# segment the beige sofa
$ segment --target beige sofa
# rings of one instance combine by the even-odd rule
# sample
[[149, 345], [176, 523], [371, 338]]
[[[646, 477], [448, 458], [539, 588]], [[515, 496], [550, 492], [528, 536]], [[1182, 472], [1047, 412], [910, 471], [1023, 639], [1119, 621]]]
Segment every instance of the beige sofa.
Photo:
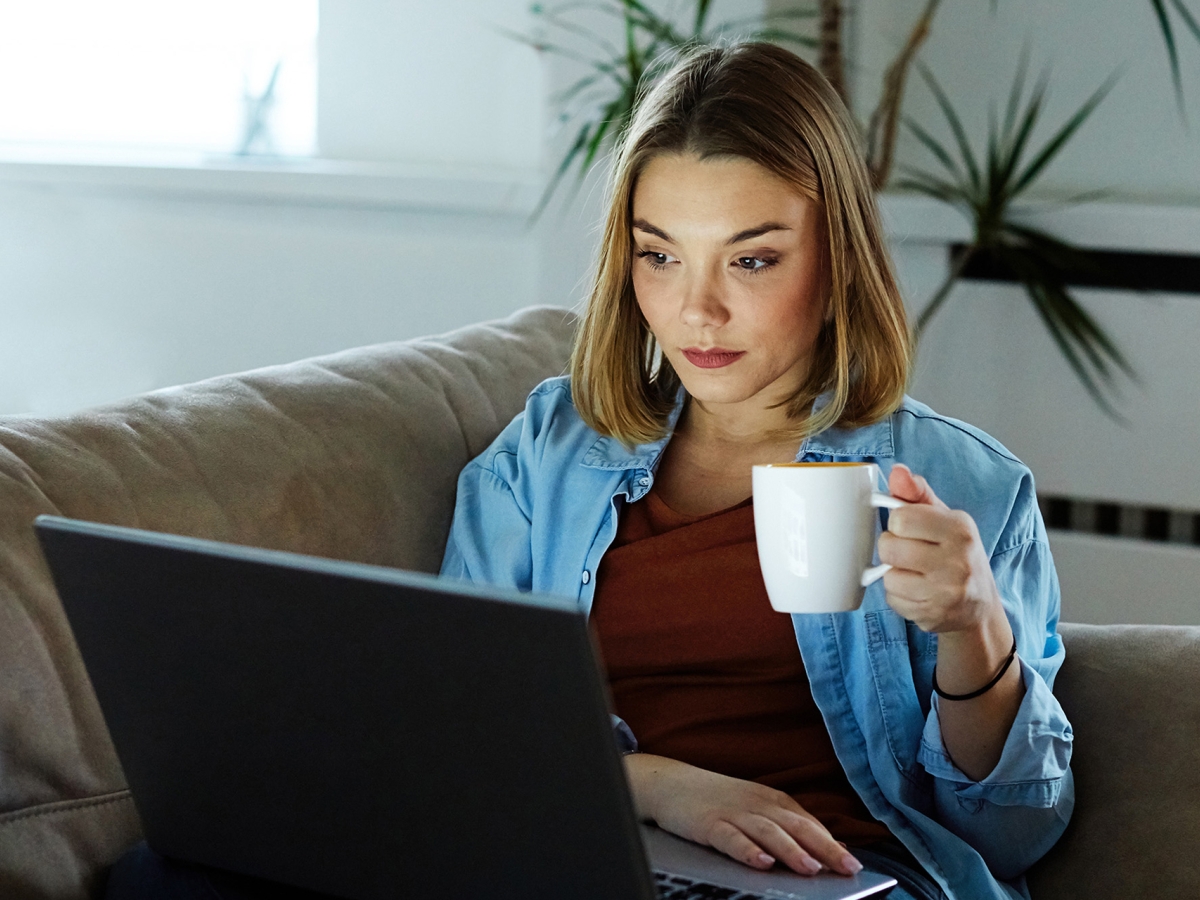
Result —
[[[377, 346], [149, 394], [120, 404], [60, 419], [0, 418], [0, 899], [79, 898], [97, 890], [105, 867], [139, 837], [139, 824], [109, 738], [30, 528], [34, 516], [48, 513], [426, 571], [436, 571], [450, 520], [456, 474], [520, 409], [530, 387], [564, 368], [575, 318], [562, 310], [541, 308], [437, 338]], [[1076, 728], [1077, 811], [1064, 841], [1031, 874], [1035, 898], [1200, 898], [1200, 629], [1065, 626], [1069, 657], [1057, 687]]]

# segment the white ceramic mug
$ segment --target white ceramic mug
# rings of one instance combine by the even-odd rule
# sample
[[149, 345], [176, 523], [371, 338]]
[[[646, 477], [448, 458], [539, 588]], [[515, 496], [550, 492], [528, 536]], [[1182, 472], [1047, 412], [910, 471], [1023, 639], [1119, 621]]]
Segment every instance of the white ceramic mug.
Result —
[[752, 479], [756, 539], [760, 564], [772, 608], [783, 613], [822, 613], [854, 610], [861, 604], [865, 589], [892, 567], [886, 564], [871, 566], [875, 543], [876, 508], [883, 507], [894, 509], [908, 504], [876, 490], [883, 480], [880, 470], [874, 463], [797, 463], [753, 466]]

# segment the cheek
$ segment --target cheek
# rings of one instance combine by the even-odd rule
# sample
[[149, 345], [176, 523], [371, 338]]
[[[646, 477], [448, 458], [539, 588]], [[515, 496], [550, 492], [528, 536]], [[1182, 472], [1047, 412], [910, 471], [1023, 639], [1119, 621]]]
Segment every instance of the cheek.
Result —
[[656, 284], [655, 279], [635, 270], [632, 276], [631, 281], [636, 301], [647, 323], [654, 329], [656, 320], [662, 319], [663, 299], [661, 286]]
[[808, 304], [791, 292], [768, 311], [762, 310], [754, 328], [758, 344], [765, 354], [763, 360], [771, 360], [770, 365], [788, 368], [799, 359], [811, 356], [821, 330], [822, 322], [820, 315], [812, 311]]
[[635, 266], [630, 279], [635, 298], [639, 306], [643, 305], [644, 298], [646, 297], [647, 286], [644, 278]]
[[823, 323], [824, 305], [820, 292], [811, 290], [806, 287], [799, 289], [782, 287], [767, 303], [761, 303], [758, 307], [760, 327], [781, 341], [790, 344], [807, 344], [814, 341]]

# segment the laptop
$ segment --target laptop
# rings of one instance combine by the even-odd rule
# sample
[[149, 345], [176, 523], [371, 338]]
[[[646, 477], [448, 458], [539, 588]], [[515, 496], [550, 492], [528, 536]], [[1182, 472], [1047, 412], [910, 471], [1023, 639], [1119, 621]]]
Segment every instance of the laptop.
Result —
[[43, 516], [35, 526], [152, 847], [164, 855], [352, 900], [404, 897], [527, 898], [793, 898], [839, 900], [881, 896], [897, 882], [878, 874], [798, 876], [779, 869], [762, 873], [637, 821], [608, 715], [606, 687], [585, 617], [571, 600], [500, 590], [415, 573]]

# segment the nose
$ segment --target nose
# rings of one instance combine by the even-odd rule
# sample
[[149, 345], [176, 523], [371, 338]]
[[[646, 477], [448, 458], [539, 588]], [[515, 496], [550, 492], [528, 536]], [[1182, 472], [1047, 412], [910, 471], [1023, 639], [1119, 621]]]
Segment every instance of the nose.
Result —
[[680, 319], [682, 323], [695, 328], [718, 327], [728, 322], [729, 315], [719, 277], [705, 269], [697, 272], [687, 279], [683, 287], [684, 292], [681, 301]]

